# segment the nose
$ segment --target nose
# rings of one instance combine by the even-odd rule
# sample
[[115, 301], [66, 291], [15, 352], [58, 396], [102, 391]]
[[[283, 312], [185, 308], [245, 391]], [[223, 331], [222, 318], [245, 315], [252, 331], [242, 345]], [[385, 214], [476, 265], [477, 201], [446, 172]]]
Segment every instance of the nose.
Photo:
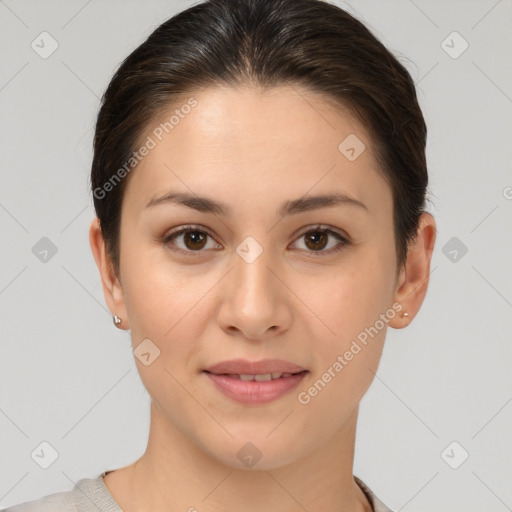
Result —
[[237, 259], [233, 268], [225, 278], [221, 294], [221, 304], [218, 315], [218, 321], [221, 327], [227, 334], [240, 336], [252, 340], [260, 340], [281, 334], [289, 328], [292, 319], [291, 304], [292, 299], [290, 290], [285, 286], [283, 272], [276, 260], [272, 259], [271, 250], [264, 250], [255, 260], [249, 263], [242, 258]]

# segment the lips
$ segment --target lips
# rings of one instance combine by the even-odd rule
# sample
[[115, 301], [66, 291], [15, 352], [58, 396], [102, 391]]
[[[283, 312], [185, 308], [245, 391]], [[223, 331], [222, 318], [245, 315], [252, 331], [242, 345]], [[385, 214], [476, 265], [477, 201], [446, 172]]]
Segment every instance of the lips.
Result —
[[221, 393], [232, 400], [245, 405], [261, 405], [278, 399], [286, 395], [296, 388], [309, 372], [302, 367], [283, 360], [273, 359], [268, 359], [260, 361], [252, 361], [241, 359], [221, 362], [207, 368], [203, 372]]
[[256, 380], [272, 380], [277, 378], [291, 376], [289, 375], [307, 371], [302, 367], [297, 365], [283, 360], [275, 359], [268, 359], [260, 361], [252, 361], [241, 359], [235, 359], [218, 363], [205, 369], [206, 372], [217, 375], [226, 375], [247, 377], [242, 380], [255, 380], [248, 377], [254, 376], [260, 377]]

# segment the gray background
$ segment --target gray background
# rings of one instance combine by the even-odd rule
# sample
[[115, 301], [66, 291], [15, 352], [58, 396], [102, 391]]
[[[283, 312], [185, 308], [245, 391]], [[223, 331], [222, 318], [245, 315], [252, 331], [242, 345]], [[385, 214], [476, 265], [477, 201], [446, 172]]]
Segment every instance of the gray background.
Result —
[[[88, 243], [88, 228], [94, 212], [88, 186], [94, 124], [100, 98], [118, 64], [164, 20], [193, 3], [189, 1], [98, 1], [36, 2], [0, 0], [1, 77], [0, 88], [2, 149], [1, 154], [0, 214], [2, 237], [0, 276], [1, 345], [0, 372], [0, 508], [72, 488], [77, 480], [131, 463], [144, 452], [148, 433], [148, 397], [138, 377], [127, 333], [115, 329], [105, 305], [99, 277]], [[511, 66], [511, 0], [451, 1], [368, 1], [337, 2], [364, 21], [407, 66], [415, 80], [429, 130], [428, 155], [432, 204], [430, 208], [438, 223], [438, 240], [433, 258], [430, 288], [421, 312], [406, 330], [390, 330], [378, 375], [361, 404], [354, 473], [365, 481], [386, 504], [397, 511], [512, 511], [512, 363], [510, 343], [512, 296], [511, 261], [512, 177], [511, 173], [512, 75]], [[44, 440], [54, 447], [59, 457], [48, 469], [42, 469], [30, 456]], [[60, 45], [54, 53], [44, 60], [30, 45], [46, 30]], [[43, 262], [37, 256], [46, 236], [58, 249]], [[459, 464], [465, 449], [470, 456], [457, 470], [449, 466]], [[470, 46], [456, 58], [465, 43], [453, 33], [457, 31]]]

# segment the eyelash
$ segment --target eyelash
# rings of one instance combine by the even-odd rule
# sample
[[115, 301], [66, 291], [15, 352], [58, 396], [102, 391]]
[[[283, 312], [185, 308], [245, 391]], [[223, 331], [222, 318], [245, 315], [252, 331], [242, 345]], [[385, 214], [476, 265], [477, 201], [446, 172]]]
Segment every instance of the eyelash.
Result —
[[[321, 232], [329, 234], [338, 239], [341, 243], [327, 251], [323, 250], [314, 251], [310, 250], [306, 251], [315, 257], [334, 254], [342, 250], [347, 246], [353, 245], [345, 236], [344, 236], [330, 228], [330, 226], [320, 225], [315, 225], [300, 233], [297, 240], [310, 233]], [[197, 232], [208, 236], [213, 239], [213, 237], [207, 230], [191, 225], [183, 226], [166, 236], [164, 238], [162, 242], [166, 245], [171, 246], [170, 242], [180, 235], [189, 232]], [[191, 250], [183, 250], [175, 246], [170, 249], [180, 254], [194, 257], [199, 255], [205, 250], [199, 250], [195, 251]]]

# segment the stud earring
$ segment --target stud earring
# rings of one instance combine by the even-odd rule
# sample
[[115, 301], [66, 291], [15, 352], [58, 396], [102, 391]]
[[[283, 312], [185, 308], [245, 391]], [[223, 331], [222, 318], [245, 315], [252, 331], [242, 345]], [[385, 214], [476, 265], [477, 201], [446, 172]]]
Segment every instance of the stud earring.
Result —
[[406, 312], [403, 312], [401, 315], [402, 318], [407, 317], [410, 315]]
[[122, 322], [121, 318], [119, 318], [115, 313], [113, 316], [113, 321], [115, 326], [118, 327], [121, 322]]

